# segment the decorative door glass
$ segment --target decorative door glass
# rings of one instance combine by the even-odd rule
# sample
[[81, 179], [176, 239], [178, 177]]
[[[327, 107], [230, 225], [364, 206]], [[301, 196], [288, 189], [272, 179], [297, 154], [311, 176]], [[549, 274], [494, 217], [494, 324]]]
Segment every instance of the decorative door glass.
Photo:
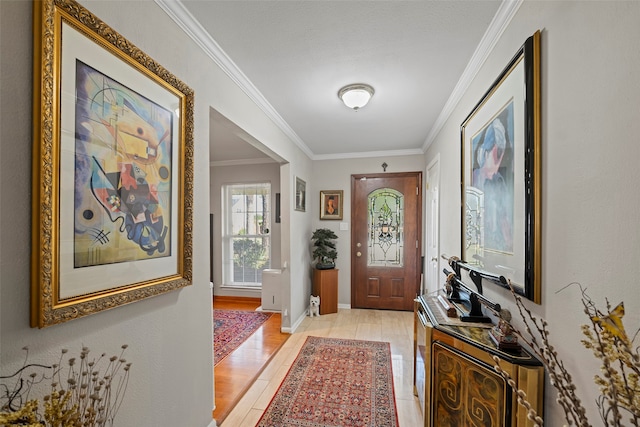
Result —
[[483, 218], [485, 214], [484, 203], [484, 192], [473, 187], [466, 188], [465, 209], [465, 240], [466, 244], [463, 250], [463, 255], [468, 262], [484, 267], [481, 262], [484, 257], [485, 241], [484, 222]]
[[368, 194], [368, 266], [382, 266], [403, 267], [403, 260], [404, 236], [403, 232], [404, 222], [404, 195], [396, 190], [389, 188], [380, 188]]

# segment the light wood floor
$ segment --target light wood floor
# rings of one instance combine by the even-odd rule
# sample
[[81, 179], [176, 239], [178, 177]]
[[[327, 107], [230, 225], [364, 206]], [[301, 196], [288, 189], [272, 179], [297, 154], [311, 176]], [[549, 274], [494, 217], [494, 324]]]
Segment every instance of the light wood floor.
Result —
[[[212, 415], [218, 426], [222, 422], [272, 358], [291, 335], [280, 333], [281, 323], [281, 313], [274, 313], [260, 328], [235, 350], [214, 367], [215, 408]], [[260, 298], [240, 298], [215, 296], [213, 305], [214, 309], [254, 310], [262, 304]], [[224, 425], [232, 427], [232, 422]]]
[[[400, 427], [414, 427], [422, 425], [422, 418], [417, 399], [413, 394], [413, 313], [409, 312], [350, 309], [339, 309], [338, 313], [330, 314], [312, 318], [307, 317], [270, 361], [266, 367], [224, 420], [224, 427], [248, 427], [255, 426], [274, 395], [296, 357], [307, 336], [315, 336], [384, 341], [390, 342], [393, 362], [394, 383], [397, 409]], [[216, 387], [216, 397], [222, 391]]]

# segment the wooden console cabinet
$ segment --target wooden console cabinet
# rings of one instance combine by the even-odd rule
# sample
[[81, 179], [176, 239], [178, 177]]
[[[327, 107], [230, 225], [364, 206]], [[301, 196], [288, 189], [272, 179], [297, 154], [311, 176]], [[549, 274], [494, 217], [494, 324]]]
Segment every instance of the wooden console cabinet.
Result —
[[313, 289], [312, 291], [314, 296], [320, 296], [320, 307], [319, 311], [321, 315], [339, 312], [338, 311], [338, 271], [340, 270], [334, 268], [325, 270], [314, 269], [313, 280]]
[[515, 392], [500, 375], [494, 371], [493, 355], [499, 356], [501, 368], [509, 373], [519, 389], [523, 390], [535, 410], [542, 416], [544, 379], [544, 368], [536, 358], [524, 350], [513, 353], [499, 350], [490, 338], [488, 328], [450, 324], [432, 296], [421, 296], [416, 299], [414, 309], [414, 393], [418, 396], [423, 414], [425, 427], [453, 426], [522, 427], [534, 425], [527, 417], [527, 411], [518, 404]]

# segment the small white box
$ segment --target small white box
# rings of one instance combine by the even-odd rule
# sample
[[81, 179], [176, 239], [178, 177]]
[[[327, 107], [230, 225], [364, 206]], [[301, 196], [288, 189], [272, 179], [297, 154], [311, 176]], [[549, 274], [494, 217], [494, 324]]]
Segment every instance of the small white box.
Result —
[[262, 273], [262, 295], [261, 293], [262, 310], [269, 311], [281, 311], [281, 269], [265, 269]]

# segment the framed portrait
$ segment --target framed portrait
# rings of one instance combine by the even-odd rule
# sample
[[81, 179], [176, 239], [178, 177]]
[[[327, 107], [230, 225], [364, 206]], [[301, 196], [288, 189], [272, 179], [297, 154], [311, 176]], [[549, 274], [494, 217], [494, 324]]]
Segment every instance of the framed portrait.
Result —
[[192, 283], [193, 91], [151, 58], [73, 0], [34, 1], [34, 107], [31, 326], [42, 328], [178, 289]]
[[343, 190], [326, 190], [324, 191], [320, 191], [320, 220], [343, 220]]
[[517, 292], [537, 303], [541, 302], [541, 253], [541, 213], [540, 97], [540, 31], [529, 37], [487, 92], [461, 125], [461, 163], [462, 203], [461, 228], [463, 261], [481, 270], [510, 279]]
[[295, 210], [305, 212], [306, 210], [306, 182], [300, 178], [296, 176], [294, 180], [295, 190]]

